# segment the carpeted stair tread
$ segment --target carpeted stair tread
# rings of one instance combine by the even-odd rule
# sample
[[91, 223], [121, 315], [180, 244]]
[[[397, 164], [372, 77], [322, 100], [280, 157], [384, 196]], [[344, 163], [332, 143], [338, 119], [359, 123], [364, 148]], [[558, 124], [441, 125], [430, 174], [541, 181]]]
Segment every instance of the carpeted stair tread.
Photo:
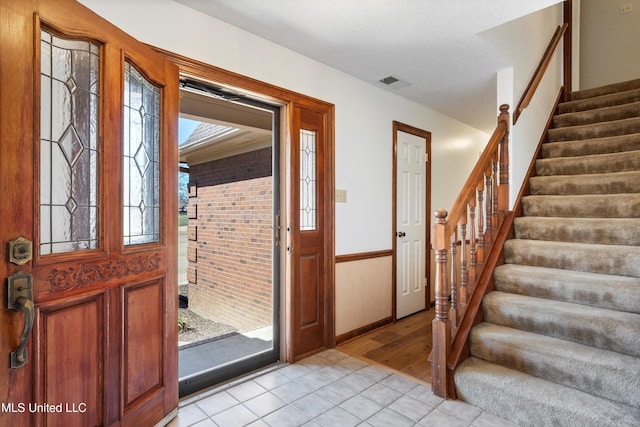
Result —
[[590, 393], [596, 396], [627, 405], [640, 408], [640, 358], [635, 357], [551, 337], [484, 322], [473, 328], [470, 335], [470, 352], [472, 356], [549, 381], [568, 387]]
[[640, 116], [640, 101], [627, 104], [602, 107], [591, 110], [565, 113], [555, 115], [552, 120], [552, 127], [557, 128], [575, 126], [599, 123], [607, 121], [625, 119]]
[[628, 151], [640, 150], [640, 133], [634, 133], [632, 134], [583, 140], [572, 140], [553, 142], [542, 144], [542, 158], [564, 157], [568, 157], [610, 153], [614, 153]]
[[565, 102], [558, 104], [558, 113], [561, 114], [588, 110], [636, 102], [640, 101], [640, 88], [620, 92], [612, 93], [585, 99]]
[[583, 174], [540, 176], [532, 177], [529, 182], [530, 186], [530, 194], [535, 195], [570, 195], [603, 194], [640, 193], [640, 170], [636, 171], [594, 174]]
[[536, 160], [536, 172], [537, 176], [560, 175], [597, 174], [615, 172], [636, 171], [640, 171], [640, 150], [614, 153], [587, 155], [576, 157], [561, 157], [540, 159]]
[[515, 217], [515, 237], [519, 239], [551, 241], [595, 244], [622, 245], [631, 245], [640, 246], [640, 218], [573, 218], [551, 217], [527, 217]]
[[583, 305], [494, 291], [487, 294], [483, 297], [482, 310], [485, 322], [522, 330], [570, 341], [636, 357], [640, 357], [640, 314], [616, 311]]
[[596, 97], [608, 94], [616, 93], [640, 88], [640, 78], [628, 81], [616, 83], [594, 88], [580, 90], [572, 92], [570, 97], [572, 101]]
[[462, 363], [456, 371], [454, 378], [458, 396], [463, 400], [487, 411], [524, 427], [626, 427], [637, 426], [640, 419], [640, 410], [577, 390], [566, 387], [511, 369], [472, 357]]
[[527, 265], [550, 268], [635, 277], [640, 277], [640, 247], [636, 246], [592, 244], [535, 240], [513, 239], [505, 243], [504, 250], [505, 262], [511, 264]]
[[640, 117], [629, 118], [601, 123], [591, 124], [558, 128], [548, 130], [548, 141], [552, 142], [574, 140], [581, 140], [595, 138], [599, 138], [622, 135], [636, 133], [640, 133]]
[[640, 314], [640, 278], [584, 272], [569, 271], [565, 270], [513, 264], [505, 264], [496, 268], [494, 272], [495, 289], [498, 291], [558, 301], [562, 301], [607, 309], [623, 311]]
[[640, 210], [640, 194], [632, 193], [628, 194], [586, 195], [532, 195], [521, 198], [524, 215], [529, 216], [569, 217], [632, 218], [637, 217]]

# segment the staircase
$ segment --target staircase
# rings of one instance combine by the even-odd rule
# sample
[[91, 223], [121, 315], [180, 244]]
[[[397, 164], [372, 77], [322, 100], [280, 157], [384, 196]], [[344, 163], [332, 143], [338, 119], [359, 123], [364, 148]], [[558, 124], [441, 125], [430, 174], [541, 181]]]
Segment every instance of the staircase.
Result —
[[536, 161], [536, 176], [530, 179], [530, 195], [522, 199], [523, 216], [515, 219], [515, 238], [506, 242], [504, 249], [505, 263], [494, 271], [495, 290], [484, 297], [482, 305], [484, 321], [471, 330], [469, 342], [471, 356], [455, 372], [455, 384], [459, 398], [522, 426], [640, 426], [640, 80], [572, 93], [572, 101], [560, 104], [542, 151], [542, 158]]

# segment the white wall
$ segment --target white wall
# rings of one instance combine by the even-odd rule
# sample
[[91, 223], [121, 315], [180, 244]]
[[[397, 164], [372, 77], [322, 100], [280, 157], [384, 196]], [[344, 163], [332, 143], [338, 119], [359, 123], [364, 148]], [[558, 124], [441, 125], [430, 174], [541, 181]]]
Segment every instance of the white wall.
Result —
[[[581, 10], [580, 14], [581, 22], [580, 80], [582, 89], [588, 89], [599, 86], [640, 78], [640, 0], [581, 0]], [[619, 7], [630, 3], [633, 9], [630, 13], [620, 14]]]
[[126, 0], [80, 0], [86, 6], [143, 42], [228, 70], [336, 104], [335, 155], [336, 188], [348, 190], [348, 202], [336, 204], [336, 251], [337, 255], [391, 249], [391, 219], [392, 121], [396, 120], [432, 132], [432, 173], [434, 178], [432, 208], [450, 208], [482, 149], [488, 140], [488, 135], [429, 109], [385, 91], [240, 29], [169, 0], [130, 1]]
[[[498, 104], [508, 103], [512, 112], [523, 93], [558, 25], [562, 25], [563, 19], [562, 4], [558, 4], [532, 14], [504, 24], [483, 33], [481, 37], [494, 46], [504, 59], [507, 65], [504, 71], [498, 73]], [[547, 120], [551, 112], [562, 84], [562, 45], [559, 44], [552, 61], [529, 106], [521, 115], [516, 125], [511, 128], [510, 145], [511, 160], [510, 167], [510, 198], [512, 207], [518, 194]]]
[[[640, 1], [624, 0], [581, 0], [580, 24], [581, 30], [581, 64], [580, 69], [581, 89], [587, 89], [613, 83], [640, 78]], [[620, 15], [619, 6], [625, 4], [632, 4], [632, 12]]]

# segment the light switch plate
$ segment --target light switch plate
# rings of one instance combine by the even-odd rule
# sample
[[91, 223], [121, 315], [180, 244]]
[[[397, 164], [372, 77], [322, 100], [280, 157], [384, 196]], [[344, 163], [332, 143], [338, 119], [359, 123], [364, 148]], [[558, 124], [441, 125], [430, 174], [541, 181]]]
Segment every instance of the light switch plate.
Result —
[[344, 190], [336, 189], [335, 196], [335, 201], [338, 203], [346, 203], [347, 201], [347, 190]]

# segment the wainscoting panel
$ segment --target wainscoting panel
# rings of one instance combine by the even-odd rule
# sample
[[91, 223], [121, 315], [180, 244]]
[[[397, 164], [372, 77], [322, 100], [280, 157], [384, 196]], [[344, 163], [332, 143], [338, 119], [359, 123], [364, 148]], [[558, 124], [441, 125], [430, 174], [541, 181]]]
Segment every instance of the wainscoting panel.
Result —
[[378, 252], [353, 256], [336, 257], [335, 285], [336, 295], [336, 337], [355, 335], [351, 333], [359, 330], [363, 332], [370, 328], [390, 321], [392, 314], [392, 258], [391, 251], [387, 252]]

